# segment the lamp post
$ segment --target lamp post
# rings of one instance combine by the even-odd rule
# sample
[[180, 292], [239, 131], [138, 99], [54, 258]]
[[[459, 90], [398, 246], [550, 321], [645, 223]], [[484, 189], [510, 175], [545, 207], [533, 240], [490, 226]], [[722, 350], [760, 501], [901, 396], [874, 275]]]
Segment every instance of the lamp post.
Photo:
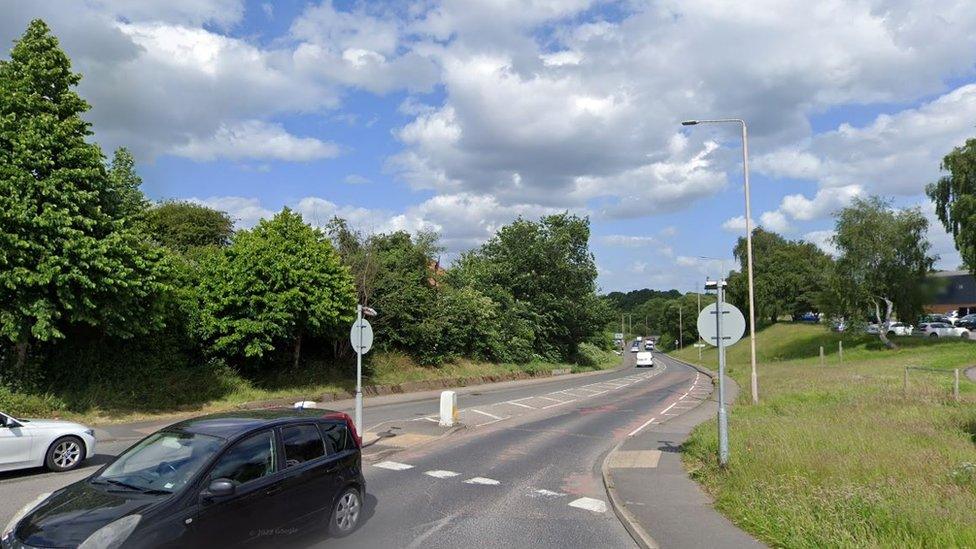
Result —
[[682, 122], [682, 126], [693, 126], [701, 124], [721, 124], [728, 123], [739, 124], [741, 128], [743, 161], [747, 252], [747, 265], [749, 308], [750, 349], [751, 353], [751, 386], [752, 400], [754, 404], [758, 403], [758, 386], [756, 364], [755, 319], [752, 240], [752, 229], [748, 159], [748, 138], [746, 121], [739, 119], [712, 119], [710, 120], [687, 120]]

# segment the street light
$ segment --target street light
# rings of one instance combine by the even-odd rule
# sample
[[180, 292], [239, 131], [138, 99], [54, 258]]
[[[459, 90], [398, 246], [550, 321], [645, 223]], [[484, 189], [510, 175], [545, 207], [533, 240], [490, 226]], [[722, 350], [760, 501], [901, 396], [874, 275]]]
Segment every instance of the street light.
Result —
[[748, 160], [748, 139], [746, 122], [741, 119], [713, 119], [711, 120], [687, 120], [680, 123], [684, 126], [693, 126], [703, 124], [715, 124], [730, 123], [739, 124], [741, 128], [744, 178], [745, 208], [745, 214], [747, 245], [747, 258], [749, 309], [750, 342], [751, 356], [751, 387], [753, 404], [758, 404], [758, 386], [756, 366], [755, 317], [753, 273], [752, 230]]

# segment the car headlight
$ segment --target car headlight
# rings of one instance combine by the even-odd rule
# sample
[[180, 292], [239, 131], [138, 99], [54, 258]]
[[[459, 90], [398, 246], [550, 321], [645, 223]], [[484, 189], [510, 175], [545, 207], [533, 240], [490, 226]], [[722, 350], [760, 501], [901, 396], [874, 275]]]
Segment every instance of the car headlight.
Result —
[[49, 497], [51, 493], [43, 493], [34, 500], [21, 508], [6, 525], [0, 537], [0, 539], [4, 539], [13, 532], [17, 525], [17, 523]]
[[141, 520], [141, 515], [135, 514], [123, 517], [97, 530], [78, 546], [78, 549], [115, 549], [123, 544]]

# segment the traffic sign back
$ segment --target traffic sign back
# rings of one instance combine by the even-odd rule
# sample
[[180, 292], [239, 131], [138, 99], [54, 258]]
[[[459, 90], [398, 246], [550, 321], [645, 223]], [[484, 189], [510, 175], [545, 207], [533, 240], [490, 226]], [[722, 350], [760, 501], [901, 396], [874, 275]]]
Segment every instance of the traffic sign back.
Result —
[[[728, 303], [722, 302], [722, 337], [724, 346], [731, 346], [741, 339], [745, 330], [745, 318], [739, 309]], [[717, 347], [717, 331], [716, 318], [717, 304], [712, 304], [702, 309], [697, 320], [697, 325], [700, 337], [706, 342]]]

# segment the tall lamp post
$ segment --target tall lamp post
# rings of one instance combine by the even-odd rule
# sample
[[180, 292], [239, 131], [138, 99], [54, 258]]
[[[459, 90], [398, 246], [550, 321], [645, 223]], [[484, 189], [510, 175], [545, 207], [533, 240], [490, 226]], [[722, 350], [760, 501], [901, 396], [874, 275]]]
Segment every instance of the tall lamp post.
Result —
[[741, 128], [744, 178], [745, 208], [745, 213], [747, 245], [747, 258], [749, 309], [750, 346], [751, 354], [751, 389], [753, 404], [758, 403], [758, 386], [756, 364], [755, 319], [752, 240], [752, 229], [748, 159], [748, 139], [746, 122], [741, 119], [713, 119], [709, 120], [687, 120], [682, 122], [682, 126], [693, 126], [701, 124], [721, 124], [728, 123], [739, 124]]

